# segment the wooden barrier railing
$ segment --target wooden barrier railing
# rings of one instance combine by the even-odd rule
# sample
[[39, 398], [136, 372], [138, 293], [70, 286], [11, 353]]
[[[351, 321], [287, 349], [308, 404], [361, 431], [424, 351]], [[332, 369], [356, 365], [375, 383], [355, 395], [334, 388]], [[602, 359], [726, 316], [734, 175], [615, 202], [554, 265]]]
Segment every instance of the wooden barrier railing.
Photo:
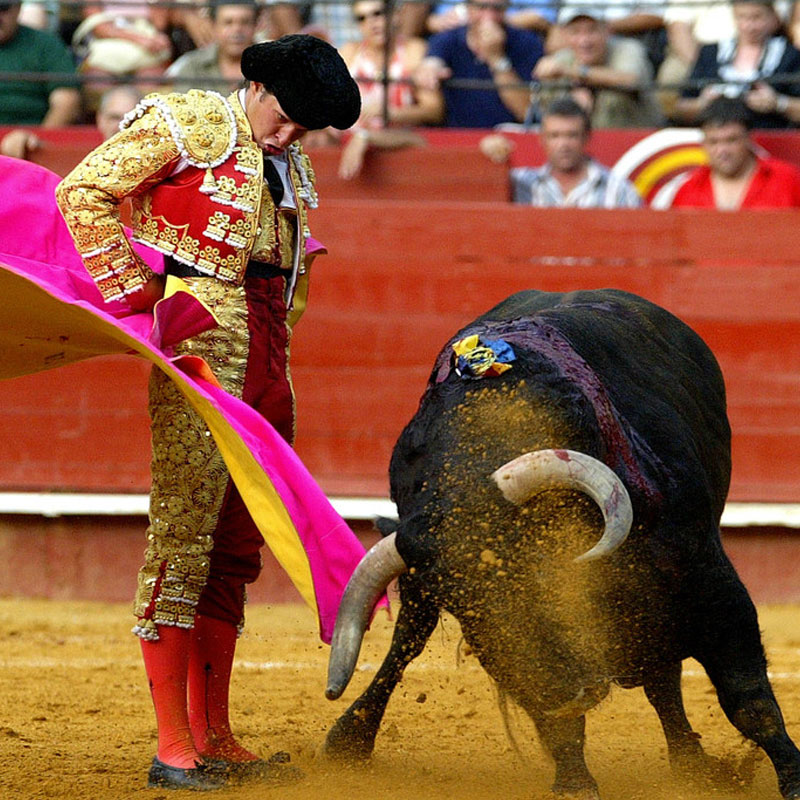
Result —
[[[427, 148], [375, 155], [358, 181], [337, 179], [338, 150], [328, 147], [313, 153], [323, 203], [312, 215], [312, 230], [331, 250], [315, 264], [309, 311], [296, 330], [293, 361], [299, 413], [298, 451], [330, 493], [384, 495], [387, 490], [386, 471], [393, 441], [414, 411], [438, 348], [454, 331], [513, 291], [528, 288], [558, 291], [607, 286], [630, 290], [660, 303], [694, 327], [716, 352], [727, 380], [734, 447], [733, 500], [798, 501], [800, 497], [800, 243], [797, 212], [696, 212], [537, 210], [501, 202], [508, 194], [506, 171], [478, 155], [479, 131], [429, 131]], [[145, 492], [148, 485], [146, 366], [131, 359], [103, 359], [0, 385], [0, 445], [10, 457], [0, 461], [0, 488]], [[62, 175], [100, 139], [92, 128], [38, 132], [46, 140], [36, 159]], [[593, 150], [610, 164], [647, 132], [602, 130], [593, 136]], [[800, 155], [800, 133], [757, 134], [761, 143], [783, 158]], [[517, 161], [534, 164], [541, 157], [536, 136], [518, 136]]]
[[[479, 130], [431, 128], [418, 131], [427, 142], [426, 147], [388, 152], [369, 151], [361, 175], [353, 180], [341, 180], [337, 174], [341, 150], [335, 146], [310, 150], [324, 200], [351, 199], [442, 201], [501, 201], [509, 198], [510, 192], [506, 166], [490, 163], [478, 150], [478, 142], [489, 131]], [[32, 156], [34, 160], [63, 176], [92, 148], [100, 142], [100, 134], [93, 127], [79, 126], [62, 129], [35, 129], [43, 144]], [[652, 131], [632, 129], [595, 131], [589, 143], [589, 152], [602, 163], [610, 167]], [[772, 155], [800, 165], [800, 131], [758, 131], [753, 134], [754, 141]], [[515, 143], [509, 165], [538, 165], [544, 161], [544, 153], [538, 136], [532, 133], [505, 133]], [[0, 127], [0, 139], [11, 128]], [[668, 147], [662, 140], [660, 147]]]
[[415, 409], [437, 351], [453, 332], [511, 292], [527, 288], [557, 291], [610, 286], [638, 293], [668, 308], [696, 329], [715, 351], [726, 377], [735, 448], [732, 499], [787, 501], [800, 499], [800, 276], [798, 214], [794, 212], [749, 213], [543, 210], [497, 205], [386, 204], [333, 202], [317, 212], [314, 231], [331, 246], [331, 256], [318, 264], [308, 321], [298, 328], [294, 353], [300, 415], [300, 449], [313, 472], [337, 492], [355, 484], [374, 489], [388, 462], [392, 441]]
[[[399, 199], [458, 202], [463, 201], [504, 201], [509, 199], [510, 193], [506, 167], [491, 162], [478, 151], [479, 132], [455, 133], [448, 138], [445, 146], [418, 148], [388, 152], [370, 152], [360, 176], [353, 180], [341, 180], [337, 174], [341, 150], [335, 146], [312, 150], [315, 169], [324, 200], [350, 198], [382, 200]], [[94, 128], [76, 127], [60, 130], [37, 129], [36, 134], [43, 144], [30, 155], [34, 161], [60, 175], [66, 175], [102, 139]], [[0, 126], [0, 139], [10, 129]]]
[[[509, 293], [528, 288], [557, 291], [609, 286], [635, 292], [665, 306], [695, 328], [717, 354], [727, 381], [734, 450], [733, 501], [797, 501], [800, 497], [800, 240], [797, 212], [606, 211], [538, 210], [497, 203], [421, 203], [330, 200], [313, 214], [313, 230], [332, 252], [315, 263], [309, 310], [295, 331], [293, 365], [299, 412], [298, 452], [328, 493], [382, 495], [387, 492], [386, 469], [394, 440], [415, 409], [437, 351], [453, 332]], [[0, 461], [0, 488], [145, 491], [148, 481], [145, 367], [136, 361], [111, 358], [0, 384], [0, 445], [10, 457]]]

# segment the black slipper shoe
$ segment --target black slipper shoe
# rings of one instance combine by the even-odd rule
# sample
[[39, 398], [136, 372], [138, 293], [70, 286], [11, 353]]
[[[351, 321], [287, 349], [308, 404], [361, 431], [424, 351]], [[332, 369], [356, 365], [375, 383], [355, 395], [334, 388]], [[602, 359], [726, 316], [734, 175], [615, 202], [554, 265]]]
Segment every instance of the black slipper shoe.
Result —
[[225, 778], [223, 774], [214, 771], [205, 764], [200, 762], [195, 768], [186, 768], [174, 767], [166, 764], [154, 757], [148, 776], [148, 788], [183, 789], [201, 791], [211, 791], [222, 788], [225, 784]]

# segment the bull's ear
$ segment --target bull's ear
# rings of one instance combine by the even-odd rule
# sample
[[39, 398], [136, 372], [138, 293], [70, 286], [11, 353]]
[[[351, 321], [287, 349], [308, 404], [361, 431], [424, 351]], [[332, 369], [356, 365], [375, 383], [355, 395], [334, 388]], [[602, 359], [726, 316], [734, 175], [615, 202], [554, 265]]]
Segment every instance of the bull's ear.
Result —
[[385, 537], [397, 531], [399, 527], [399, 519], [380, 516], [375, 518], [373, 522], [375, 529]]

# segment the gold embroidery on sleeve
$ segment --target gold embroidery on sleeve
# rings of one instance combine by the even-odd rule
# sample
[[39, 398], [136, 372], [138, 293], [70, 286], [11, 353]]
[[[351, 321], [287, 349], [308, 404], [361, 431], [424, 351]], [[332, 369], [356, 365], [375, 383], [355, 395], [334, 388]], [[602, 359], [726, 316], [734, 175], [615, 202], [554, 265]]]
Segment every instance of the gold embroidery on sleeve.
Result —
[[119, 205], [126, 196], [142, 192], [162, 179], [177, 159], [178, 153], [165, 122], [157, 113], [145, 115], [88, 155], [58, 186], [56, 192], [57, 201], [86, 267], [106, 300], [120, 299], [136, 290], [153, 275], [132, 249], [119, 218]]

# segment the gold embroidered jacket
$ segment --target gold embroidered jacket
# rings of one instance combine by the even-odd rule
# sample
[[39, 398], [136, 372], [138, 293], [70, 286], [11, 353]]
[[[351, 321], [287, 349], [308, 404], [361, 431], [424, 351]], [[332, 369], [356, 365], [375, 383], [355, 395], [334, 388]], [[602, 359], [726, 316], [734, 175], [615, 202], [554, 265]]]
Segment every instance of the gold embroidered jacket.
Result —
[[153, 275], [132, 248], [120, 220], [119, 206], [126, 197], [132, 200], [132, 238], [220, 280], [241, 284], [249, 258], [293, 269], [289, 295], [296, 289], [298, 306], [306, 291], [305, 239], [309, 237], [307, 208], [317, 206], [312, 164], [296, 142], [287, 149], [289, 170], [297, 210], [277, 209], [263, 180], [263, 153], [254, 142], [247, 117], [235, 93], [227, 98], [213, 92], [192, 90], [184, 94], [148, 95], [122, 122], [122, 131], [90, 153], [59, 185], [55, 195], [79, 252], [105, 300], [119, 299], [141, 287]]

